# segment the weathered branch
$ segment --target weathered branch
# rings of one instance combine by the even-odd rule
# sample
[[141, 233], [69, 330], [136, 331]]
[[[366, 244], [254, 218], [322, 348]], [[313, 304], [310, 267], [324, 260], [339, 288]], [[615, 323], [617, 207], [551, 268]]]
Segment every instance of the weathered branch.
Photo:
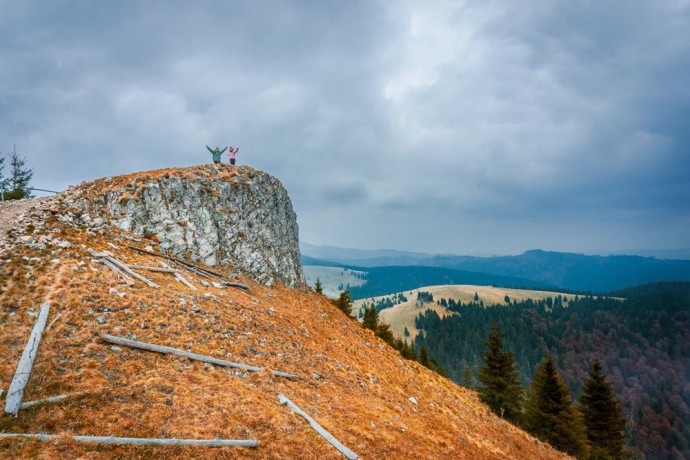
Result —
[[214, 439], [186, 439], [164, 438], [132, 438], [108, 436], [79, 436], [39, 434], [15, 433], [0, 433], [0, 439], [16, 437], [38, 439], [42, 441], [50, 441], [63, 438], [70, 438], [77, 442], [90, 443], [122, 445], [142, 445], [165, 446], [173, 445], [178, 446], [193, 446], [216, 447], [234, 446], [245, 447], [258, 447], [259, 444], [257, 440], [236, 440]]
[[106, 256], [105, 260], [109, 261], [117, 266], [126, 272], [126, 273], [143, 282], [149, 286], [158, 289], [161, 287], [153, 282], [129, 269], [125, 264], [110, 256]]
[[141, 349], [148, 351], [187, 357], [190, 359], [223, 366], [243, 369], [247, 371], [258, 372], [263, 371], [263, 368], [228, 361], [188, 352], [170, 347], [151, 344], [103, 334], [101, 338], [108, 342], [130, 347]]
[[[114, 272], [119, 276], [123, 278], [125, 283], [129, 286], [133, 286], [135, 284], [133, 279], [131, 278], [116, 266], [108, 260], [103, 258], [99, 258], [98, 261], [103, 263], [103, 264]], [[93, 252], [97, 255], [98, 253]]]
[[128, 246], [129, 248], [141, 253], [157, 257], [161, 257], [179, 264], [183, 266], [187, 269], [198, 275], [207, 277], [212, 276], [218, 278], [218, 280], [223, 282], [225, 277], [224, 275], [213, 271], [206, 268], [196, 267], [189, 263], [171, 256], [169, 256], [162, 254], [156, 253], [131, 246]]
[[293, 374], [286, 373], [279, 371], [271, 371], [271, 373], [275, 376], [282, 377], [286, 378], [291, 379], [297, 378], [297, 375]]
[[182, 276], [179, 272], [179, 271], [173, 269], [163, 261], [159, 261], [159, 262], [162, 266], [171, 270], [173, 270], [175, 278], [190, 288], [194, 290], [197, 290], [197, 288]]
[[38, 405], [48, 403], [56, 403], [61, 401], [67, 399], [75, 398], [81, 396], [98, 392], [103, 390], [101, 387], [100, 389], [88, 390], [77, 392], [64, 394], [46, 398], [27, 402], [25, 402], [20, 405], [20, 409], [24, 409]]
[[89, 253], [95, 257], [98, 257], [105, 261], [108, 261], [115, 265], [122, 270], [133, 277], [143, 282], [149, 286], [157, 289], [161, 287], [146, 278], [138, 274], [133, 271], [126, 265], [115, 258], [106, 254], [99, 253], [89, 248]]
[[357, 454], [352, 451], [345, 446], [334, 437], [326, 430], [322, 427], [312, 418], [281, 393], [279, 396], [279, 401], [281, 405], [286, 405], [294, 412], [306, 419], [315, 430], [339, 451], [349, 459], [352, 460], [359, 458]]
[[225, 281], [222, 281], [221, 284], [225, 286], [239, 288], [245, 290], [249, 290], [249, 288], [248, 286], [243, 284]]
[[16, 370], [14, 377], [10, 385], [6, 399], [5, 412], [17, 416], [25, 388], [31, 374], [32, 366], [38, 350], [44, 328], [45, 328], [50, 309], [49, 304], [43, 303], [38, 318], [33, 328], [26, 346], [24, 349]]
[[154, 272], [169, 273], [175, 273], [179, 271], [169, 267], [168, 268], [152, 267], [137, 265], [129, 265], [127, 266], [131, 269], [138, 270], [145, 270]]
[[62, 312], [59, 312], [55, 317], [48, 325], [46, 328], [46, 331], [49, 331], [54, 323], [62, 316]]

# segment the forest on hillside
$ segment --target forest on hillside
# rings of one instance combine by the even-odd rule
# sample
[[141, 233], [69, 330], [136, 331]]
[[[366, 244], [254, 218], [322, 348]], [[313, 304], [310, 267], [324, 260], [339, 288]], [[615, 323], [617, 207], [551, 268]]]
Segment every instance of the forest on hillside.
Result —
[[476, 385], [476, 377], [492, 322], [497, 321], [504, 340], [506, 350], [513, 353], [522, 383], [526, 388], [545, 352], [551, 353], [574, 398], [578, 395], [592, 359], [600, 358], [605, 373], [613, 384], [616, 395], [624, 408], [627, 440], [634, 451], [648, 459], [673, 459], [690, 458], [690, 283], [677, 282], [646, 285], [617, 292], [606, 298], [581, 296], [569, 302], [558, 296], [538, 301], [513, 302], [500, 308], [484, 308], [477, 302], [461, 304], [443, 299], [435, 300], [460, 314], [441, 318], [431, 309], [418, 316], [416, 326], [424, 332], [415, 339], [416, 350], [426, 347], [431, 357], [441, 364], [453, 380], [468, 387]]
[[553, 290], [554, 286], [541, 282], [507, 276], [473, 272], [437, 267], [413, 266], [393, 266], [389, 267], [362, 268], [350, 267], [353, 269], [362, 270], [367, 272], [365, 284], [349, 288], [349, 293], [353, 300], [379, 296], [416, 289], [421, 287], [435, 285], [464, 284], [497, 286], [515, 288]]

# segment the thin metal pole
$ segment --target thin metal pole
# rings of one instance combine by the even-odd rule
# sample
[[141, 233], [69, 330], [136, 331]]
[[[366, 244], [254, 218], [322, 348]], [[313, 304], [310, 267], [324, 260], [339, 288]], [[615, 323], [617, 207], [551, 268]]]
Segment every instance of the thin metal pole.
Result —
[[49, 190], [36, 188], [29, 188], [29, 190], [33, 190], [40, 191], [48, 192], [58, 194], [61, 192]]

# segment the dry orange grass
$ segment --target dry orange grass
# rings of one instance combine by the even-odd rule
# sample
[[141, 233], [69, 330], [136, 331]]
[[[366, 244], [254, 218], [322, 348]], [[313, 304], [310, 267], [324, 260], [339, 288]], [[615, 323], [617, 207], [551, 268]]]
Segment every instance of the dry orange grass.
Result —
[[[49, 322], [62, 315], [43, 336], [24, 401], [77, 391], [94, 390], [95, 394], [20, 411], [19, 418], [0, 416], [0, 432], [100, 435], [131, 437], [258, 439], [258, 449], [239, 448], [101, 446], [77, 443], [67, 437], [51, 442], [17, 439], [0, 440], [0, 458], [217, 458], [271, 458], [340, 459], [342, 455], [310, 428], [306, 421], [278, 403], [278, 393], [283, 393], [362, 458], [544, 459], [566, 457], [488, 412], [475, 393], [462, 388], [415, 363], [404, 360], [393, 349], [341, 313], [324, 298], [310, 292], [278, 286], [270, 288], [240, 277], [252, 290], [203, 288], [194, 275], [184, 273], [200, 290], [195, 292], [164, 273], [139, 272], [162, 287], [158, 291], [139, 283], [130, 288], [119, 283], [114, 273], [93, 262], [81, 244], [99, 251], [110, 250], [124, 263], [157, 266], [157, 259], [129, 250], [123, 242], [117, 251], [105, 243], [112, 240], [65, 228], [62, 236], [75, 244], [59, 255], [60, 262], [25, 262], [20, 256], [36, 257], [35, 250], [21, 249], [10, 263], [0, 266], [4, 280], [0, 296], [0, 387], [7, 390], [41, 301], [51, 302]], [[136, 340], [175, 347], [205, 355], [299, 375], [295, 381], [272, 376], [269, 372], [248, 373], [176, 357], [109, 345], [98, 338], [105, 333], [120, 336], [136, 336]], [[212, 294], [219, 302], [203, 295]]]

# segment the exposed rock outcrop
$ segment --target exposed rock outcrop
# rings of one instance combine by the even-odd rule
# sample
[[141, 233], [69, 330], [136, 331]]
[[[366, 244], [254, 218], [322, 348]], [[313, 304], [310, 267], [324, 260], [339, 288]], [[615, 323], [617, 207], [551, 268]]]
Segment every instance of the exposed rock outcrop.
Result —
[[189, 168], [169, 169], [104, 179], [82, 184], [68, 193], [71, 198], [71, 204], [88, 213], [86, 219], [99, 224], [104, 220], [121, 229], [145, 237], [156, 237], [161, 251], [210, 265], [229, 265], [258, 281], [268, 285], [277, 282], [295, 287], [304, 283], [298, 243], [298, 226], [291, 202], [285, 189], [277, 179], [265, 173], [246, 166], [231, 169], [226, 165], [206, 165]]

